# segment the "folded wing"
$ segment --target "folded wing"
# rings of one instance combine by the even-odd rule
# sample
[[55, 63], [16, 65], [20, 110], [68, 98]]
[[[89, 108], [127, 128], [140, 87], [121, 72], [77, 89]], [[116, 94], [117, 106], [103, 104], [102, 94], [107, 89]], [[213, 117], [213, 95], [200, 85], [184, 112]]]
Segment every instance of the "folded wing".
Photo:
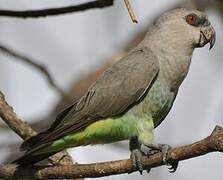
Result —
[[25, 141], [21, 148], [26, 149], [35, 148], [43, 144], [51, 142], [60, 138], [72, 132], [72, 133], [79, 130], [100, 119], [104, 119], [108, 117], [117, 116], [129, 110], [133, 106], [143, 99], [144, 95], [146, 95], [158, 75], [159, 69], [159, 65], [156, 57], [148, 48], [144, 47], [142, 48], [138, 48], [132, 51], [126, 56], [120, 60], [102, 74], [94, 84], [90, 87], [85, 95], [76, 103], [61, 113], [59, 115], [56, 120], [49, 129]]

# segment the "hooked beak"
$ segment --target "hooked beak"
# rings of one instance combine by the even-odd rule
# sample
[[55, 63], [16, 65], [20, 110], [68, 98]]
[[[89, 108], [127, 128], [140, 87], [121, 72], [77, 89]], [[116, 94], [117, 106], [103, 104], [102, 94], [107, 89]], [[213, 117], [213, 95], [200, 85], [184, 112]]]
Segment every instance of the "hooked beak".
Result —
[[214, 29], [210, 24], [210, 26], [201, 28], [200, 33], [200, 37], [199, 46], [202, 47], [208, 43], [210, 44], [210, 48], [208, 49], [212, 49], [215, 44], [216, 38], [216, 34]]

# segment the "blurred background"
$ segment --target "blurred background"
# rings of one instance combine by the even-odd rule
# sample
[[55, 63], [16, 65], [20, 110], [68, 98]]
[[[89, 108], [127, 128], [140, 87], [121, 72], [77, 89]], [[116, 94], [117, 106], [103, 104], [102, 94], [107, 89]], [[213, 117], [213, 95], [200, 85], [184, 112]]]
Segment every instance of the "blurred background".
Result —
[[[222, 58], [223, 40], [223, 1], [219, 0], [158, 0], [154, 1], [148, 0], [130, 0], [139, 23], [134, 25], [130, 19], [123, 1], [115, 1], [114, 5], [104, 9], [91, 10], [83, 12], [37, 19], [0, 18], [0, 43], [34, 59], [36, 63], [44, 64], [58, 85], [67, 93], [63, 98], [56, 90], [49, 85], [42, 74], [37, 70], [0, 51], [0, 89], [5, 95], [9, 104], [13, 106], [16, 113], [28, 122], [37, 130], [41, 130], [47, 127], [54, 119], [56, 114], [78, 98], [98, 75], [132, 48], [143, 38], [145, 31], [155, 18], [167, 10], [177, 7], [192, 7], [206, 11], [212, 24], [215, 28], [217, 36], [216, 46], [210, 52], [207, 47], [195, 50], [190, 71], [180, 90], [171, 112], [166, 119], [156, 130], [156, 142], [165, 143], [176, 146], [194, 142], [207, 136], [217, 124], [222, 126], [223, 118], [223, 62]], [[144, 173], [142, 177], [137, 173], [107, 177], [103, 179], [132, 179], [181, 180], [218, 179], [222, 177], [223, 157], [221, 153], [213, 153], [208, 155], [180, 162], [177, 172], [173, 174], [169, 173], [167, 167], [160, 167], [152, 170], [149, 174]], [[114, 144], [82, 147], [67, 150], [78, 163], [86, 163], [120, 159], [129, 157], [128, 142], [120, 142]], [[0, 125], [0, 163], [7, 163], [19, 154], [19, 146], [22, 141], [15, 133], [7, 128], [2, 121]], [[66, 6], [74, 3], [68, 0], [47, 0], [43, 1], [31, 0], [0, 0], [0, 9], [14, 9], [18, 10], [35, 9]], [[75, 5], [86, 1], [76, 0]]]

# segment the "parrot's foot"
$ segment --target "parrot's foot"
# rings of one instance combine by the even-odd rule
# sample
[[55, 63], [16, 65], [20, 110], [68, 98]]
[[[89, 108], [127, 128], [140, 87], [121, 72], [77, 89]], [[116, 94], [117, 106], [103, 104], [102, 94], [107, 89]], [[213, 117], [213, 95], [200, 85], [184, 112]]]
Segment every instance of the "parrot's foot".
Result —
[[140, 173], [141, 175], [143, 171], [142, 160], [142, 153], [139, 149], [135, 149], [131, 151], [131, 155], [130, 157], [132, 161], [133, 166], [133, 170], [138, 170]]
[[[130, 157], [132, 161], [133, 166], [133, 170], [138, 170], [142, 176], [143, 169], [142, 160], [143, 155], [144, 155], [140, 148], [141, 146], [141, 144], [139, 143], [137, 138], [133, 138], [130, 140], [129, 147], [131, 152], [131, 156]], [[150, 169], [148, 169], [147, 171], [149, 174], [150, 170]]]
[[170, 173], [174, 173], [177, 170], [178, 166], [178, 161], [176, 161], [172, 160], [169, 156], [169, 151], [172, 149], [171, 146], [170, 146], [166, 144], [161, 144], [155, 145], [157, 144], [153, 144], [146, 146], [148, 148], [148, 150], [144, 151], [147, 156], [150, 156], [154, 154], [159, 153], [161, 152], [162, 154], [162, 158], [165, 165], [167, 165]]
[[161, 153], [162, 151], [162, 156], [163, 156], [162, 158], [164, 163], [165, 163], [166, 166], [167, 164], [170, 173], [174, 173], [177, 170], [179, 162], [177, 161], [171, 160], [171, 157], [169, 155], [169, 151], [173, 148], [169, 145], [165, 144], [160, 144], [157, 146], [159, 146]]

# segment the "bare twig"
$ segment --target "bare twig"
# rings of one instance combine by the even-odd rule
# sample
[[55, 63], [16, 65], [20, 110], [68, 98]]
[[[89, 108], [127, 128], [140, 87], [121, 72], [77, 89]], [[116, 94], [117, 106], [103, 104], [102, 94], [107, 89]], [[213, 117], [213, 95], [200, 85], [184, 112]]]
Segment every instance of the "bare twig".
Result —
[[[65, 178], [67, 179], [72, 178], [99, 177], [120, 174], [134, 172], [133, 168], [132, 163], [130, 159], [125, 159], [127, 160], [122, 160], [106, 162], [89, 164], [85, 164], [62, 166], [43, 166], [23, 167], [19, 167], [19, 168], [12, 164], [6, 165], [0, 165], [0, 178], [9, 179], [18, 177], [22, 178], [51, 179], [61, 179]], [[208, 153], [215, 152], [223, 152], [223, 128], [218, 126], [216, 127], [210, 136], [202, 140], [189, 145], [179, 147], [171, 150], [170, 153], [171, 160], [179, 161], [204, 155]], [[144, 156], [142, 160], [144, 170], [164, 165], [161, 152], [149, 157]]]
[[66, 7], [55, 8], [36, 10], [17, 11], [11, 10], [0, 10], [0, 16], [14, 17], [21, 18], [36, 18], [40, 17], [53, 16], [58, 15], [71, 13], [75, 12], [82, 11], [90, 9], [98, 8], [102, 8], [110, 6], [112, 6], [114, 0], [97, 0], [93, 1], [77, 5], [68, 6]]
[[134, 23], [138, 23], [137, 19], [131, 6], [129, 0], [124, 0], [126, 7], [133, 22]]
[[8, 104], [5, 100], [5, 99], [4, 95], [0, 92], [0, 116], [7, 125], [17, 134], [23, 139], [25, 139], [36, 134], [36, 133], [26, 122], [19, 119], [13, 110], [14, 109], [10, 106]]
[[46, 78], [49, 84], [63, 97], [65, 93], [64, 92], [54, 81], [50, 74], [45, 66], [37, 63], [31, 58], [21, 54], [12, 49], [0, 44], [0, 51], [1, 51], [6, 54], [16, 58], [16, 59], [21, 61], [35, 68], [41, 72]]
[[[17, 134], [24, 140], [36, 134], [36, 132], [24, 121], [18, 118], [13, 109], [5, 100], [5, 98], [2, 92], [0, 90], [0, 116], [5, 123]], [[50, 162], [55, 162], [52, 164], [67, 165], [73, 163], [71, 157], [66, 153], [68, 152], [61, 152], [63, 153], [58, 153], [51, 157], [49, 159]]]

